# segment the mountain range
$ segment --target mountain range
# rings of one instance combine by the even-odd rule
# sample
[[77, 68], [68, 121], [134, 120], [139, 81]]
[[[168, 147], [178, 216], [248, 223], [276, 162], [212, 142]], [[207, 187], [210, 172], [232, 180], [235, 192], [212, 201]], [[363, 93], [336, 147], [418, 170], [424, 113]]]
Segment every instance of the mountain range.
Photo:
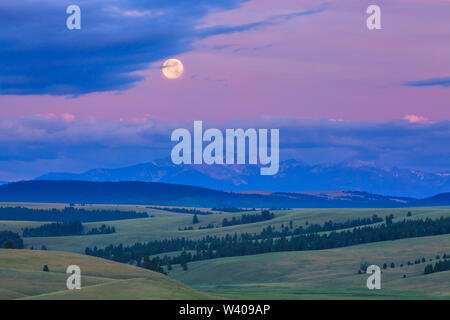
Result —
[[209, 189], [201, 187], [153, 182], [107, 182], [65, 181], [34, 180], [11, 183], [0, 186], [0, 202], [71, 203], [112, 204], [134, 204], [197, 207], [217, 207], [221, 208], [230, 207], [253, 208], [372, 208], [425, 206], [443, 206], [450, 205], [450, 193], [442, 194], [429, 198], [419, 200], [414, 198], [386, 196], [354, 191], [306, 192], [285, 193], [281, 192], [227, 192]]
[[257, 165], [175, 165], [168, 159], [114, 169], [95, 169], [80, 173], [49, 173], [37, 178], [37, 180], [78, 180], [95, 182], [122, 181], [162, 182], [167, 183], [197, 186], [218, 190], [233, 191], [255, 191], [288, 192], [332, 190], [349, 190], [402, 197], [423, 198], [450, 191], [450, 173], [429, 173], [417, 170], [402, 168], [383, 168], [367, 162], [359, 161], [353, 161], [334, 164], [324, 164], [310, 165], [294, 160], [288, 160], [280, 163], [279, 173], [273, 176], [261, 176]]

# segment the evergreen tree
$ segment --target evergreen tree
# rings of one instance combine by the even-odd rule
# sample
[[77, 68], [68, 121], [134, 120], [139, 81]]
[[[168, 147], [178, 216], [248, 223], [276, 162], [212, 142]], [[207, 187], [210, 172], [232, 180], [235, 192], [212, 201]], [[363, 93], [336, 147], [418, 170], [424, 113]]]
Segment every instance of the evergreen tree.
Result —
[[9, 239], [5, 241], [3, 245], [3, 248], [6, 249], [15, 249], [15, 245], [13, 240]]
[[430, 264], [429, 264], [425, 267], [424, 272], [425, 276], [427, 274], [433, 273], [433, 266]]

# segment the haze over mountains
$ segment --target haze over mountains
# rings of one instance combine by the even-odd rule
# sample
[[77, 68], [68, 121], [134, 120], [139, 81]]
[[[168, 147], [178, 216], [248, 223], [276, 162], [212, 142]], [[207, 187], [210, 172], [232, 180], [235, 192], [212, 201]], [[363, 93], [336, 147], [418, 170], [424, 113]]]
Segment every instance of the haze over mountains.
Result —
[[430, 173], [409, 169], [393, 168], [389, 169], [380, 167], [370, 163], [359, 161], [346, 162], [335, 164], [328, 164], [310, 165], [294, 160], [290, 160], [280, 163], [280, 169], [278, 174], [273, 176], [260, 176], [259, 166], [239, 165], [175, 165], [171, 163], [170, 159], [166, 159], [117, 169], [94, 169], [80, 174], [72, 173], [49, 173], [37, 178], [37, 180], [77, 180], [102, 182], [107, 181], [132, 181], [159, 182], [198, 186], [212, 189], [230, 191], [262, 191], [285, 192], [334, 190], [349, 190], [402, 197], [408, 197], [423, 198], [450, 191], [450, 173]]

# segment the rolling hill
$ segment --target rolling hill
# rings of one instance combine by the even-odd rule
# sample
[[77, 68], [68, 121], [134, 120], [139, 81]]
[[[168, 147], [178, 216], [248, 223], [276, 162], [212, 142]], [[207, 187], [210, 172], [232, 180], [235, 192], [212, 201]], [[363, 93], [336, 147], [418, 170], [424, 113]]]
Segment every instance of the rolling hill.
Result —
[[[424, 268], [429, 259], [435, 259], [436, 255], [445, 253], [450, 247], [450, 234], [430, 237], [397, 240], [388, 242], [373, 243], [335, 249], [314, 251], [269, 253], [257, 255], [214, 259], [190, 263], [189, 270], [184, 271], [178, 266], [171, 272], [170, 276], [204, 291], [231, 298], [256, 299], [263, 297], [267, 299], [432, 299], [450, 299], [450, 288], [448, 284], [450, 277], [450, 271], [424, 275]], [[389, 267], [383, 270], [381, 284], [382, 290], [367, 290], [366, 283], [368, 275], [357, 272], [362, 262], [379, 265], [395, 263], [395, 268]], [[406, 262], [421, 258], [426, 257], [427, 262], [408, 266]]]
[[[281, 252], [213, 259], [191, 262], [187, 271], [183, 271], [179, 265], [175, 265], [168, 275], [195, 289], [184, 286], [176, 290], [178, 294], [188, 294], [187, 299], [221, 297], [238, 299], [450, 299], [448, 283], [449, 272], [441, 272], [423, 276], [424, 268], [429, 259], [435, 260], [436, 255], [448, 254], [450, 234], [443, 235], [385, 241], [324, 250]], [[95, 299], [106, 294], [107, 299], [135, 298], [139, 299], [156, 298], [173, 299], [179, 297], [173, 293], [172, 284], [177, 288], [180, 283], [151, 271], [88, 256], [52, 251], [18, 250], [0, 250], [0, 298], [53, 299]], [[192, 225], [192, 216], [186, 214], [162, 215], [154, 218], [134, 219], [107, 222], [118, 230], [116, 234], [29, 238], [24, 239], [27, 248], [45, 245], [51, 250], [82, 252], [86, 246], [103, 248], [111, 244], [131, 245], [137, 242], [175, 238], [197, 239], [209, 235], [223, 236], [227, 234], [253, 233], [269, 226], [279, 229], [292, 222], [293, 227], [309, 224], [322, 224], [330, 220], [341, 222], [350, 219], [372, 217], [375, 213], [382, 218], [392, 213], [395, 222], [405, 219], [419, 219], [449, 217], [450, 209], [416, 208], [372, 209], [301, 209], [277, 211], [273, 219], [261, 222], [223, 227], [217, 227], [226, 215], [228, 219], [245, 214], [241, 212], [200, 216], [200, 222], [191, 230], [182, 229]], [[362, 261], [379, 265], [395, 263], [395, 268], [388, 267], [382, 274], [382, 291], [370, 291], [364, 286], [368, 275], [356, 273]], [[64, 272], [68, 264], [78, 264], [84, 273], [83, 291], [65, 291], [64, 282], [67, 276]], [[40, 223], [14, 221], [0, 223], [0, 229], [20, 231], [23, 227]], [[414, 261], [423, 257], [427, 262], [408, 266], [407, 261]], [[211, 229], [199, 229], [211, 223], [217, 226]], [[49, 273], [40, 271], [46, 263], [50, 269]], [[182, 252], [165, 252], [158, 256], [177, 254]], [[95, 223], [86, 223], [87, 227], [99, 226]]]
[[70, 203], [113, 204], [138, 204], [197, 207], [284, 208], [365, 208], [400, 207], [409, 205], [416, 199], [401, 197], [394, 197], [377, 195], [361, 192], [342, 191], [328, 192], [283, 193], [279, 192], [226, 192], [198, 187], [172, 184], [149, 182], [97, 182], [75, 181], [56, 181], [36, 180], [11, 183], [0, 186], [0, 202]]
[[431, 197], [419, 200], [414, 202], [414, 205], [419, 206], [449, 206], [450, 204], [450, 193], [442, 193]]
[[[62, 252], [29, 250], [14, 250], [0, 249], [0, 299], [100, 299], [104, 300], [115, 299], [210, 299], [214, 297], [195, 290], [167, 276], [144, 269], [88, 256]], [[67, 291], [66, 282], [68, 276], [65, 272], [68, 265], [77, 265], [81, 268], [82, 276], [82, 290]], [[48, 265], [50, 272], [42, 272], [43, 265]]]

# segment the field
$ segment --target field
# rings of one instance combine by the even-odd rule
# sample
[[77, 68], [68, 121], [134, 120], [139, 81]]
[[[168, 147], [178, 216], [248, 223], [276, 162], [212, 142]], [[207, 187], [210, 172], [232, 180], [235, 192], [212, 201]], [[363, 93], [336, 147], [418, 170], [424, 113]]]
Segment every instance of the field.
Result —
[[[179, 282], [161, 274], [144, 269], [84, 255], [60, 252], [0, 249], [0, 299], [212, 299], [211, 295], [194, 290]], [[65, 287], [68, 276], [65, 272], [68, 265], [77, 265], [81, 268], [82, 276], [82, 290], [69, 290]], [[50, 272], [42, 272], [43, 265], [48, 265]]]
[[[221, 227], [221, 223], [224, 218], [240, 217], [243, 213], [227, 213], [199, 216], [200, 224], [192, 225], [192, 214], [179, 214], [167, 211], [151, 209], [146, 210], [160, 211], [159, 215], [151, 218], [135, 219], [105, 222], [108, 226], [115, 226], [117, 232], [113, 234], [60, 237], [34, 238], [24, 238], [25, 248], [40, 248], [43, 244], [50, 250], [84, 253], [86, 247], [104, 247], [110, 244], [118, 244], [131, 245], [138, 242], [184, 237], [190, 239], [198, 239], [210, 234], [220, 236], [228, 234], [252, 233], [259, 232], [264, 228], [270, 226], [279, 228], [283, 225], [287, 225], [291, 220], [294, 226], [305, 226], [307, 222], [311, 224], [322, 224], [327, 221], [332, 220], [336, 222], [342, 222], [349, 219], [362, 218], [370, 218], [374, 213], [383, 218], [392, 213], [397, 220], [424, 218], [428, 217], [437, 218], [441, 216], [450, 216], [450, 210], [446, 209], [415, 208], [411, 209], [403, 208], [401, 209], [302, 209], [275, 211], [275, 219], [250, 224]], [[43, 223], [29, 222], [10, 222], [0, 221], [0, 230], [12, 230], [18, 233], [24, 227], [39, 225]], [[219, 228], [198, 230], [198, 228], [212, 223]], [[99, 226], [103, 223], [85, 223], [88, 228]], [[178, 230], [193, 226], [195, 230]], [[412, 217], [406, 217], [408, 211], [412, 212]], [[89, 206], [94, 209], [98, 206]]]
[[[226, 227], [221, 226], [222, 220], [250, 213], [222, 213], [198, 216], [200, 223], [192, 225], [193, 215], [176, 213], [161, 209], [150, 209], [144, 206], [84, 205], [85, 209], [112, 209], [145, 211], [154, 217], [104, 222], [110, 226], [114, 226], [117, 232], [113, 234], [53, 237], [24, 238], [25, 248], [39, 248], [44, 244], [50, 251], [0, 250], [0, 299], [22, 298], [57, 299], [96, 298], [125, 299], [185, 299], [223, 298], [240, 299], [445, 299], [450, 299], [450, 271], [423, 275], [425, 265], [437, 256], [450, 252], [450, 234], [445, 235], [372, 243], [327, 250], [269, 253], [257, 255], [224, 258], [190, 262], [188, 270], [184, 272], [178, 264], [174, 266], [168, 277], [144, 269], [72, 253], [83, 253], [86, 247], [102, 248], [111, 244], [131, 245], [137, 242], [176, 238], [198, 239], [204, 236], [261, 232], [262, 228], [287, 226], [291, 221], [294, 227], [310, 224], [322, 224], [327, 221], [342, 222], [350, 219], [369, 218], [375, 214], [382, 218], [394, 214], [394, 220], [448, 217], [450, 213], [448, 208], [355, 209], [300, 209], [275, 211], [275, 218], [267, 221]], [[379, 265], [388, 264], [382, 275], [382, 290], [368, 290], [366, 286], [367, 274], [357, 274], [362, 262]], [[69, 291], [65, 289], [65, 268], [70, 264], [80, 265], [84, 276], [84, 288], [80, 291]], [[41, 222], [16, 222], [0, 221], [0, 230], [9, 230], [21, 233], [22, 228], [41, 225]], [[8, 204], [44, 208], [58, 207], [52, 204]], [[408, 261], [413, 262], [424, 257], [428, 262], [407, 266]], [[101, 222], [83, 224], [88, 228], [100, 226]], [[49, 264], [50, 273], [41, 271], [44, 264]], [[198, 230], [212, 223], [215, 228]], [[169, 252], [161, 255], [175, 255], [181, 252]], [[389, 267], [393, 261], [395, 268]], [[190, 227], [194, 230], [183, 230]]]
[[[258, 255], [217, 259], [194, 262], [189, 265], [189, 270], [184, 271], [177, 267], [169, 275], [196, 288], [225, 297], [244, 299], [309, 299], [313, 298], [324, 299], [331, 298], [335, 299], [350, 298], [354, 299], [381, 298], [415, 299], [432, 298], [450, 298], [450, 271], [427, 275], [423, 275], [424, 268], [430, 258], [435, 259], [437, 254], [442, 255], [445, 251], [450, 252], [450, 235], [417, 238], [367, 244], [330, 250], [270, 253]], [[367, 262], [381, 266], [386, 263], [388, 267], [382, 274], [382, 290], [369, 291], [366, 286], [367, 274], [357, 274], [361, 262]], [[426, 257], [427, 262], [407, 267], [407, 261], [412, 261]], [[396, 268], [389, 267], [393, 261]]]

